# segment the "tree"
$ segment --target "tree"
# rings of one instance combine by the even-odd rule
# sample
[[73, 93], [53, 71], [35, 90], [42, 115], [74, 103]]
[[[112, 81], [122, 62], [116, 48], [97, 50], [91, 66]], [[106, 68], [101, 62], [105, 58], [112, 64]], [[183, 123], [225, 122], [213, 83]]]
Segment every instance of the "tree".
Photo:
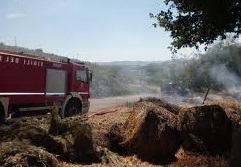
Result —
[[237, 38], [241, 32], [241, 4], [240, 0], [166, 0], [164, 1], [168, 8], [168, 9], [157, 14], [150, 14], [150, 17], [157, 19], [157, 23], [153, 24], [156, 28], [158, 25], [171, 33], [170, 35], [173, 39], [172, 43], [170, 48], [175, 52], [179, 49], [183, 47], [194, 47], [199, 48], [200, 44], [208, 45], [214, 42], [218, 38], [225, 39], [227, 34], [232, 33], [233, 38]]

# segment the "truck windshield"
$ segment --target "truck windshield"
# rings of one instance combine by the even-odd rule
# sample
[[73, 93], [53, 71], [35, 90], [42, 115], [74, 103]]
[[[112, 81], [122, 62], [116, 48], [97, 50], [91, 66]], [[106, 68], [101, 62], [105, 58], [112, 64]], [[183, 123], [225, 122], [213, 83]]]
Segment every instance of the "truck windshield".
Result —
[[77, 81], [86, 82], [88, 81], [87, 76], [87, 70], [85, 69], [79, 69], [81, 70], [77, 70], [76, 73], [76, 77]]

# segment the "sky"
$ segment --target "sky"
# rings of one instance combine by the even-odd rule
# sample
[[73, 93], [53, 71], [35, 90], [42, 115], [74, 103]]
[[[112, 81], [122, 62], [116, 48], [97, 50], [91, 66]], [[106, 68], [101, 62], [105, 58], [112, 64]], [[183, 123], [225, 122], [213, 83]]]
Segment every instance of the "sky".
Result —
[[[168, 8], [163, 4], [163, 0], [40, 0], [0, 0], [0, 41], [8, 45], [24, 47], [32, 49], [42, 48], [44, 52], [57, 54], [63, 56], [79, 59], [83, 61], [98, 62], [125, 61], [134, 61], [138, 60], [145, 61], [161, 61], [170, 60], [172, 56], [171, 51], [166, 48], [170, 45], [171, 39], [168, 32], [161, 28], [155, 28], [151, 25], [156, 21], [149, 17], [149, 13], [158, 13], [160, 10]], [[183, 54], [190, 53], [190, 50], [184, 50]]]

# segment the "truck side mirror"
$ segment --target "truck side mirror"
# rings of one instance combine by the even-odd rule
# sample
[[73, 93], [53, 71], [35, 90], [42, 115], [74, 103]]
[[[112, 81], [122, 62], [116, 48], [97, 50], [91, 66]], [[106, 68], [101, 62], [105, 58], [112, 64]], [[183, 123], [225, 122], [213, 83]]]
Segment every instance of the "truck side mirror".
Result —
[[92, 82], [92, 71], [90, 69], [88, 73], [89, 75], [89, 82]]

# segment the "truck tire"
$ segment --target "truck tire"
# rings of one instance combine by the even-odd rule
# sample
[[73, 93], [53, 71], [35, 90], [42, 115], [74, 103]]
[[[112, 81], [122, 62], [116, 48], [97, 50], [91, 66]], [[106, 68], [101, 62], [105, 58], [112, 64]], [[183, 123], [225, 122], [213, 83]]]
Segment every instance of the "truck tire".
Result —
[[76, 100], [70, 100], [67, 104], [65, 108], [64, 117], [70, 117], [76, 115], [81, 112], [81, 106], [80, 102], [79, 102]]
[[0, 103], [0, 125], [4, 123], [5, 121], [5, 117], [4, 108]]

